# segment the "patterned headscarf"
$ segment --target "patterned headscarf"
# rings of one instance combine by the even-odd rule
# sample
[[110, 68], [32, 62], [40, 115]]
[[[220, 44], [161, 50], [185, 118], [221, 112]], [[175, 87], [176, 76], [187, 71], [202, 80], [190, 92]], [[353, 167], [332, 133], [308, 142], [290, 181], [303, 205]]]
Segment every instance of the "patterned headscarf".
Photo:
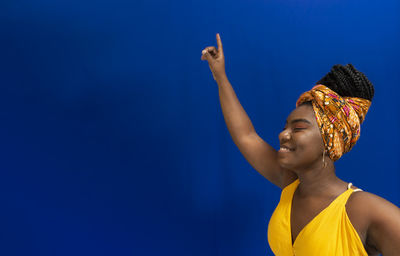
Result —
[[359, 138], [360, 134], [360, 127], [371, 104], [371, 101], [362, 98], [352, 97], [342, 97], [332, 90], [324, 85], [318, 84], [309, 91], [303, 93], [298, 99], [296, 103], [296, 107], [302, 103], [307, 101], [311, 101], [318, 125], [324, 142], [325, 148], [328, 152], [330, 158], [334, 161], [338, 160], [343, 154], [349, 152]]

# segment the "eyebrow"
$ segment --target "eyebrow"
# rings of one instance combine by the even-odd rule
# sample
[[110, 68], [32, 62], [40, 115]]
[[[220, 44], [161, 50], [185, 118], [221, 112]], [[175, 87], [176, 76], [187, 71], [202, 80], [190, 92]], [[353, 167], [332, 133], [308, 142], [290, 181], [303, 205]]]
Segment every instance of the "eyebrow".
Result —
[[[311, 125], [311, 122], [305, 119], [301, 118], [299, 119], [295, 119], [291, 121], [291, 125], [292, 124], [299, 122], [303, 122], [307, 123]], [[286, 119], [285, 125], [286, 124], [288, 123]]]

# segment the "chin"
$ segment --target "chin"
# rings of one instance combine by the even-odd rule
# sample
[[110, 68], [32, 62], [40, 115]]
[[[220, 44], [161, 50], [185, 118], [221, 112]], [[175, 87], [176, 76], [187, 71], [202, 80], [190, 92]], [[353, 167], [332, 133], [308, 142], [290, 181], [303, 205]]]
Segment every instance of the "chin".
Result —
[[278, 162], [281, 167], [287, 169], [291, 170], [293, 167], [293, 165], [285, 159], [278, 158]]
[[278, 160], [279, 165], [283, 168], [289, 170], [293, 172], [295, 172], [295, 170], [299, 168], [299, 163], [297, 162], [291, 161], [287, 158], [283, 157], [278, 157], [277, 162]]

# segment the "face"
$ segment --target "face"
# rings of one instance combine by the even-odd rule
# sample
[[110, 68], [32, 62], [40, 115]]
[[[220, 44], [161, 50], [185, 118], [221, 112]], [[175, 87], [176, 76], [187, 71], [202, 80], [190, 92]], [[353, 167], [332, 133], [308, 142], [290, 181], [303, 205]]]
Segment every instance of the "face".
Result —
[[[288, 118], [283, 130], [279, 135], [280, 144], [281, 148], [278, 152], [278, 160], [281, 166], [292, 171], [297, 171], [308, 170], [321, 165], [324, 148], [323, 142], [314, 113], [313, 109], [311, 105], [301, 105], [291, 112]], [[285, 149], [285, 147], [289, 148], [290, 150]]]

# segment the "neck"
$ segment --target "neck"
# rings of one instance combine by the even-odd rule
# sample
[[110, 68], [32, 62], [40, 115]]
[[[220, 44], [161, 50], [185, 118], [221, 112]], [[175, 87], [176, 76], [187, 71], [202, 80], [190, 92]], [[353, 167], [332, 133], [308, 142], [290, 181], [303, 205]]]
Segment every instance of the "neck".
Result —
[[336, 176], [334, 167], [333, 162], [329, 162], [325, 168], [319, 167], [297, 172], [300, 183], [297, 189], [297, 195], [301, 197], [305, 197], [319, 195], [328, 195], [337, 193], [338, 190], [341, 190], [346, 183], [340, 179]]

